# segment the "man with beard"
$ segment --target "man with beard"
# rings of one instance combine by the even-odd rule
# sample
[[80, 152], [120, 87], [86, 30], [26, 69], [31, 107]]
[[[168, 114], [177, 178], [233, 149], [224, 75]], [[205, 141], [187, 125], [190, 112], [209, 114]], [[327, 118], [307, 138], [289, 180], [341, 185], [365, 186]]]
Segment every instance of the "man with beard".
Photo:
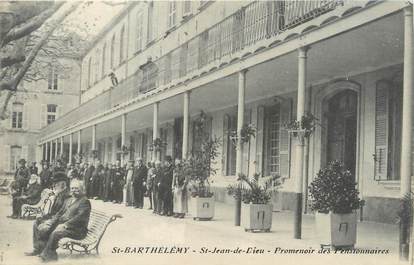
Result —
[[80, 240], [86, 236], [88, 229], [87, 230], [91, 209], [90, 201], [85, 196], [83, 183], [76, 179], [71, 182], [71, 197], [66, 200], [63, 206], [55, 216], [54, 216], [47, 222], [51, 232], [44, 248], [40, 255], [43, 261], [46, 262], [53, 260], [57, 260], [57, 255], [56, 250], [58, 247], [58, 243], [60, 239], [67, 237]]
[[70, 196], [65, 174], [61, 172], [56, 172], [52, 179], [53, 185], [53, 200], [51, 208], [48, 214], [37, 216], [35, 221], [33, 225], [33, 251], [24, 254], [28, 256], [33, 256], [38, 255], [42, 252], [45, 246], [48, 239], [50, 227], [48, 224], [49, 220], [63, 207], [64, 203]]
[[148, 172], [147, 168], [140, 157], [139, 159], [138, 157], [136, 167], [134, 168], [133, 177], [134, 198], [134, 200], [135, 208], [143, 208], [144, 196], [145, 188], [145, 184], [147, 177], [147, 172]]
[[29, 180], [28, 186], [25, 193], [23, 195], [19, 196], [14, 196], [12, 202], [12, 215], [7, 217], [15, 219], [20, 217], [21, 215], [21, 208], [23, 204], [26, 204], [33, 205], [39, 202], [41, 197], [42, 188], [40, 184], [40, 179], [37, 175], [33, 174], [31, 176]]
[[95, 169], [94, 165], [91, 163], [88, 167], [88, 163], [85, 163], [87, 168], [85, 172], [83, 180], [84, 180], [84, 184], [86, 192], [87, 197], [90, 198], [92, 197], [91, 192], [90, 194], [92, 183], [91, 185], [92, 175]]
[[171, 156], [167, 156], [165, 160], [164, 171], [163, 177], [161, 181], [162, 198], [163, 202], [163, 214], [169, 216], [173, 215], [172, 193], [173, 171], [173, 165]]
[[121, 162], [122, 161], [118, 160], [116, 162], [116, 166], [113, 172], [112, 180], [113, 194], [113, 202], [120, 203], [122, 203], [123, 197], [123, 189], [124, 183], [125, 171], [121, 166]]
[[16, 183], [16, 194], [21, 195], [25, 190], [29, 181], [30, 175], [30, 171], [26, 166], [26, 160], [24, 159], [20, 159], [18, 163], [19, 163], [19, 167], [16, 171], [15, 174], [14, 179]]
[[42, 163], [42, 170], [40, 173], [40, 179], [43, 190], [45, 188], [51, 188], [52, 184], [51, 180], [52, 174], [51, 169], [50, 171], [49, 165], [47, 161], [43, 160]]

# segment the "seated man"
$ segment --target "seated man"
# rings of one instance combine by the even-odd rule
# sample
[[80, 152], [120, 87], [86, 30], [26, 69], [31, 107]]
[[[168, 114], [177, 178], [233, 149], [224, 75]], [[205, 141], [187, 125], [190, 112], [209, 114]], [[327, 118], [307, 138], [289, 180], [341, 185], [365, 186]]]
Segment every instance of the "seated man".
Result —
[[29, 253], [25, 253], [25, 255], [30, 256], [39, 255], [44, 248], [50, 234], [48, 230], [49, 226], [44, 224], [48, 222], [54, 215], [58, 213], [61, 208], [63, 207], [64, 203], [70, 196], [67, 184], [67, 180], [66, 175], [62, 172], [58, 172], [52, 177], [54, 197], [49, 213], [37, 217], [34, 223], [33, 228], [33, 251]]
[[37, 175], [33, 174], [32, 174], [29, 180], [29, 182], [26, 191], [23, 195], [19, 196], [13, 196], [12, 205], [12, 212], [13, 212], [11, 216], [7, 216], [10, 218], [14, 218], [15, 219], [20, 217], [21, 213], [21, 208], [23, 204], [26, 204], [33, 205], [39, 202], [41, 198], [41, 196], [42, 188], [40, 184], [40, 179]]
[[85, 237], [87, 233], [87, 229], [91, 210], [91, 206], [90, 201], [85, 197], [84, 186], [82, 182], [75, 179], [70, 184], [72, 196], [66, 200], [63, 206], [56, 215], [49, 220], [45, 222], [43, 226], [49, 227], [49, 232], [51, 232], [49, 236], [46, 244], [40, 256], [43, 261], [57, 260], [57, 255], [56, 250], [58, 247], [59, 240], [65, 237], [76, 239], [81, 239]]

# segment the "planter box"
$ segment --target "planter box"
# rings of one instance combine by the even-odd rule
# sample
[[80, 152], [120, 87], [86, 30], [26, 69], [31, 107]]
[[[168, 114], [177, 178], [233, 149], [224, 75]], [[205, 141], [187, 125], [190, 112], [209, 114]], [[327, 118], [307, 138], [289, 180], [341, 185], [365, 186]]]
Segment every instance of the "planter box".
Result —
[[192, 216], [194, 220], [211, 220], [214, 216], [215, 201], [214, 196], [213, 197], [209, 197], [205, 198], [201, 197], [194, 197], [190, 199], [190, 213]]
[[267, 232], [270, 231], [272, 223], [272, 216], [273, 204], [244, 204], [243, 202], [241, 212], [241, 224], [245, 229], [245, 231], [256, 231], [258, 230]]
[[315, 216], [317, 234], [322, 245], [336, 247], [352, 247], [356, 244], [357, 221], [357, 215], [355, 212], [348, 214], [337, 214], [331, 213], [327, 214], [321, 213], [316, 213]]

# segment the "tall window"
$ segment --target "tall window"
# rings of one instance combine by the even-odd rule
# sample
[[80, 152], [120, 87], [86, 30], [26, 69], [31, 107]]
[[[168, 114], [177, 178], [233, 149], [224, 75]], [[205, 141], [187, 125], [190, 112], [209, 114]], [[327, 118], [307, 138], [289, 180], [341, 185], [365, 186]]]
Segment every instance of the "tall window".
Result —
[[177, 4], [176, 1], [170, 1], [169, 4], [168, 21], [168, 27], [170, 28], [174, 26], [175, 26], [176, 22], [176, 4]]
[[275, 105], [277, 106], [270, 107], [266, 109], [265, 120], [265, 131], [266, 151], [265, 149], [266, 155], [265, 154], [266, 162], [265, 160], [266, 167], [266, 175], [280, 174], [280, 136], [281, 128], [280, 105]]
[[58, 74], [56, 68], [51, 64], [49, 65], [48, 80], [48, 89], [51, 90], [57, 90], [58, 88]]
[[18, 103], [14, 103], [12, 106], [12, 128], [20, 129], [23, 128], [23, 104]]
[[182, 2], [183, 8], [183, 17], [188, 16], [190, 13], [191, 15], [191, 1], [184, 1]]
[[236, 146], [231, 137], [232, 133], [233, 132], [237, 130], [237, 116], [235, 115], [225, 115], [224, 118], [224, 122], [223, 126], [224, 132], [223, 138], [224, 136], [224, 144], [223, 148], [225, 158], [224, 171], [223, 173], [227, 176], [232, 176], [236, 175]]
[[50, 124], [56, 120], [57, 116], [57, 110], [58, 106], [54, 104], [48, 104], [47, 107], [47, 124]]
[[113, 68], [115, 63], [114, 59], [115, 61], [114, 55], [115, 57], [115, 34], [114, 34], [111, 41], [111, 48], [110, 63], [111, 68]]
[[137, 14], [137, 18], [136, 23], [137, 21], [136, 30], [136, 51], [138, 51], [142, 49], [142, 45], [143, 29], [143, 16], [142, 12], [139, 11]]
[[106, 71], [105, 67], [106, 61], [106, 42], [103, 47], [102, 54], [102, 62], [101, 73], [101, 77], [103, 78], [105, 74], [105, 69]]
[[119, 63], [122, 63], [124, 60], [124, 46], [125, 30], [125, 26], [123, 26], [120, 33], [120, 59]]
[[88, 81], [87, 83], [89, 88], [92, 84], [92, 57], [90, 57], [88, 63]]

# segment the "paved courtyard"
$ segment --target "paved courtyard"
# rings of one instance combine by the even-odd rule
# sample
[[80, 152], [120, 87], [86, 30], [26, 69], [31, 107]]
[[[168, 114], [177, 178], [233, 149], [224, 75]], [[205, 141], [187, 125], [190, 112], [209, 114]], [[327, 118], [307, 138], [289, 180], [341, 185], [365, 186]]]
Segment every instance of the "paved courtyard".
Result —
[[[216, 215], [213, 221], [195, 221], [191, 218], [179, 219], [153, 215], [152, 211], [131, 208], [121, 205], [92, 200], [92, 207], [111, 213], [119, 213], [124, 217], [118, 220], [109, 227], [103, 239], [100, 249], [100, 256], [88, 256], [76, 254], [71, 255], [62, 249], [58, 251], [60, 259], [55, 264], [78, 264], [82, 265], [95, 264], [228, 264], [360, 264], [407, 264], [398, 261], [398, 226], [363, 222], [358, 225], [357, 249], [387, 249], [390, 254], [316, 254], [320, 248], [314, 233], [314, 218], [310, 215], [304, 216], [303, 233], [303, 240], [296, 240], [292, 238], [293, 221], [291, 212], [274, 212], [272, 232], [268, 233], [246, 233], [243, 228], [233, 226], [233, 209], [231, 205], [217, 203], [216, 208]], [[41, 263], [39, 257], [26, 257], [22, 252], [31, 251], [32, 229], [32, 221], [9, 219], [5, 217], [10, 214], [10, 197], [0, 195], [0, 264], [15, 265], [37, 264]], [[125, 250], [128, 246], [132, 252], [140, 247], [159, 247], [165, 247], [169, 249], [173, 247], [188, 247], [187, 254], [129, 253], [113, 253], [117, 248]], [[217, 252], [238, 249], [256, 253], [225, 254], [215, 253], [203, 253], [206, 249]], [[315, 254], [297, 254], [283, 253], [293, 249], [306, 250]]]

